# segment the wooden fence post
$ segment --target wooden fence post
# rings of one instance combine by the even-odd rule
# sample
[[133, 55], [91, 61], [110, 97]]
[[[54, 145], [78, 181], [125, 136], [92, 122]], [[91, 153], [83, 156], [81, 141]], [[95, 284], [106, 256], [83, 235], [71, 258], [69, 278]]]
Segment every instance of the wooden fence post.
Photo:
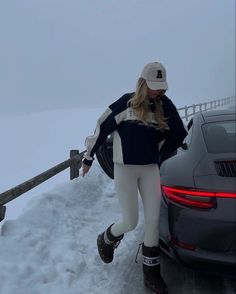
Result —
[[5, 218], [6, 206], [0, 206], [0, 222]]
[[[72, 180], [79, 177], [79, 169], [81, 168], [82, 164], [83, 163], [78, 163], [76, 162], [70, 166], [70, 180]], [[79, 150], [70, 150], [70, 158], [74, 157], [74, 156], [79, 154]]]

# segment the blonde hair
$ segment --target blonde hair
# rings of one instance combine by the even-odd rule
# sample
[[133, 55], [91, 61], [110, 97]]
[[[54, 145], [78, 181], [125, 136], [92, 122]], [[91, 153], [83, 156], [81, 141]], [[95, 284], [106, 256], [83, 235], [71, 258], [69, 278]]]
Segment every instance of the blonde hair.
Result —
[[[149, 106], [149, 102], [147, 98], [148, 92], [148, 88], [146, 82], [143, 78], [139, 78], [137, 82], [136, 89], [136, 91], [134, 95], [129, 101], [130, 106], [134, 109], [137, 115], [137, 116], [143, 123], [148, 124], [148, 118], [150, 114]], [[154, 99], [154, 120], [158, 123], [158, 127], [161, 129], [169, 128], [168, 127], [160, 99]]]

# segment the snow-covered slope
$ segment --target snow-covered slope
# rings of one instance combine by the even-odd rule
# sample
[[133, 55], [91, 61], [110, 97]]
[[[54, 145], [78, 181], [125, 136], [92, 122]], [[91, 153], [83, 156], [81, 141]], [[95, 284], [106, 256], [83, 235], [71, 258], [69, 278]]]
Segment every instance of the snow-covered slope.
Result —
[[58, 185], [52, 190], [30, 201], [26, 211], [16, 220], [6, 220], [2, 227], [2, 234], [0, 238], [0, 258], [1, 262], [0, 273], [0, 294], [44, 294], [48, 293], [52, 294], [113, 293], [121, 293], [126, 280], [126, 276], [130, 269], [130, 263], [134, 268], [142, 265], [135, 263], [134, 246], [137, 246], [143, 235], [142, 226], [142, 221], [137, 229], [129, 234], [117, 249], [115, 259], [112, 265], [103, 264], [97, 253], [96, 244], [97, 234], [103, 230], [111, 223], [118, 220], [119, 214], [119, 206], [113, 190], [112, 181], [103, 173], [96, 163], [91, 170], [90, 174], [83, 178], [81, 177], [75, 180]]

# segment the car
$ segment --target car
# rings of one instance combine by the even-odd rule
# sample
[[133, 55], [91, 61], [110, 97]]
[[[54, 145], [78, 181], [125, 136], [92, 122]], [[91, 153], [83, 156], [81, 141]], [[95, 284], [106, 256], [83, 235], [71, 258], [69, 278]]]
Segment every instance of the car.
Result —
[[160, 243], [163, 251], [176, 261], [191, 268], [207, 273], [219, 275], [235, 279], [236, 275], [236, 129], [236, 115], [235, 110], [217, 110], [197, 113], [188, 124], [188, 134], [183, 144], [177, 151], [176, 155], [163, 162], [160, 169], [162, 190], [162, 199], [160, 223]]
[[[236, 129], [236, 115], [235, 110], [216, 110], [196, 113], [187, 125], [188, 134], [180, 148], [161, 164], [160, 168], [162, 192], [162, 199], [160, 219], [160, 244], [162, 251], [177, 262], [193, 269], [207, 273], [235, 279], [236, 275]], [[112, 155], [112, 136], [105, 141], [96, 154], [98, 161], [109, 177], [114, 178]]]

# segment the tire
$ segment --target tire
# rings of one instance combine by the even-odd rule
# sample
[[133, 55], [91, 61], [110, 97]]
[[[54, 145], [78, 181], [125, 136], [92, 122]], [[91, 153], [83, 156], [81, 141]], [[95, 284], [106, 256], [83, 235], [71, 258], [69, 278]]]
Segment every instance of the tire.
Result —
[[114, 172], [113, 153], [113, 141], [112, 137], [109, 137], [98, 149], [97, 153], [96, 151], [96, 156], [99, 163], [102, 168], [107, 175], [112, 179], [114, 179]]

